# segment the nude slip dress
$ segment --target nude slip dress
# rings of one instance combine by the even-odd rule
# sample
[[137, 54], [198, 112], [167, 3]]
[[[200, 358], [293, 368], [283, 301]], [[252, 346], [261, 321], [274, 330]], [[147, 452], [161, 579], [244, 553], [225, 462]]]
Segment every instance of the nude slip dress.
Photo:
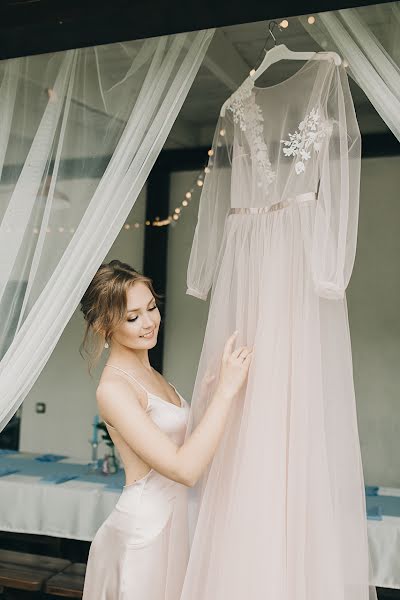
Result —
[[[83, 593], [83, 600], [179, 600], [187, 565], [189, 549], [187, 514], [187, 488], [151, 469], [145, 476], [124, 487], [115, 508], [96, 533], [90, 548]], [[156, 425], [178, 445], [183, 444], [189, 413], [189, 405], [177, 391], [182, 403], [180, 407], [149, 392], [127, 372], [123, 372], [145, 390], [149, 401], [146, 410]], [[113, 365], [107, 365], [121, 370]]]

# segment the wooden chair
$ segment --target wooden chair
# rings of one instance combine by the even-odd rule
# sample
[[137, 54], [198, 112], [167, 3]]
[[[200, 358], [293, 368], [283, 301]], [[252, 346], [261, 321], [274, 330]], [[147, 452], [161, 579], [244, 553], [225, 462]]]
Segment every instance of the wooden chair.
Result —
[[82, 563], [74, 563], [59, 573], [53, 576], [47, 580], [44, 586], [44, 590], [47, 594], [51, 594], [52, 596], [70, 598], [82, 598], [85, 573], [86, 569], [86, 564]]
[[6, 597], [11, 597], [7, 590], [20, 590], [26, 592], [39, 592], [43, 587], [46, 580], [55, 574], [63, 570], [71, 564], [69, 560], [39, 555], [0, 549], [0, 589], [2, 589]]

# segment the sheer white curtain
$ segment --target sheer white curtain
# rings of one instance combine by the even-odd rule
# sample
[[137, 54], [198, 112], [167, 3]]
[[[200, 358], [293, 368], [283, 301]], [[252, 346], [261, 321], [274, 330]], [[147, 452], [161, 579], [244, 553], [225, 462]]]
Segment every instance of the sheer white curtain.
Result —
[[15, 59], [0, 62], [0, 359], [0, 432], [13, 415], [35, 382], [95, 272], [111, 246], [129, 213], [167, 137], [205, 55], [215, 30], [196, 32]]
[[316, 16], [315, 24], [309, 24], [305, 17], [300, 17], [301, 22], [311, 36], [326, 50], [336, 50], [348, 63], [349, 73], [365, 93], [379, 114], [396, 137], [400, 140], [400, 2], [394, 2], [378, 6], [357, 8], [321, 13]]

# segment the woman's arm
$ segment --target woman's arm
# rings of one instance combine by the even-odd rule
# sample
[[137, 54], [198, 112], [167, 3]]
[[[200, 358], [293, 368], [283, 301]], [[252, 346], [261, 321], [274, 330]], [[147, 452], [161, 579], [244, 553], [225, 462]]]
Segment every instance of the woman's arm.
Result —
[[211, 460], [222, 436], [233, 398], [242, 386], [246, 378], [252, 353], [246, 346], [231, 351], [236, 337], [236, 333], [230, 337], [225, 346], [218, 385], [210, 403], [202, 419], [192, 434], [182, 446], [178, 446], [163, 432], [158, 428], [144, 410], [130, 384], [122, 379], [117, 382], [105, 382], [100, 384], [96, 394], [100, 411], [115, 428], [135, 453], [154, 470], [171, 479], [188, 486], [193, 486], [199, 478]]

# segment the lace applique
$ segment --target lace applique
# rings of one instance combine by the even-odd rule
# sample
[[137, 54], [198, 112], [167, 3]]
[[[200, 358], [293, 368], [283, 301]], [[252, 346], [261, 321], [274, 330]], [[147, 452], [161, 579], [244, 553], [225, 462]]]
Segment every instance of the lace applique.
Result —
[[322, 141], [326, 135], [331, 134], [332, 126], [328, 121], [322, 121], [321, 118], [319, 108], [313, 108], [303, 121], [300, 122], [297, 130], [293, 133], [288, 133], [289, 140], [280, 140], [284, 145], [283, 151], [284, 155], [288, 157], [293, 156], [299, 159], [295, 164], [295, 171], [298, 176], [305, 171], [305, 164], [311, 157], [311, 149], [318, 153], [322, 145]]
[[259, 188], [264, 184], [266, 188], [274, 181], [276, 174], [273, 170], [269, 158], [267, 145], [264, 140], [263, 117], [261, 109], [256, 102], [253, 92], [254, 83], [251, 78], [247, 78], [239, 88], [232, 95], [227, 103], [226, 107], [232, 110], [234, 123], [238, 124], [241, 130], [247, 132], [247, 137], [255, 158], [257, 170]]

